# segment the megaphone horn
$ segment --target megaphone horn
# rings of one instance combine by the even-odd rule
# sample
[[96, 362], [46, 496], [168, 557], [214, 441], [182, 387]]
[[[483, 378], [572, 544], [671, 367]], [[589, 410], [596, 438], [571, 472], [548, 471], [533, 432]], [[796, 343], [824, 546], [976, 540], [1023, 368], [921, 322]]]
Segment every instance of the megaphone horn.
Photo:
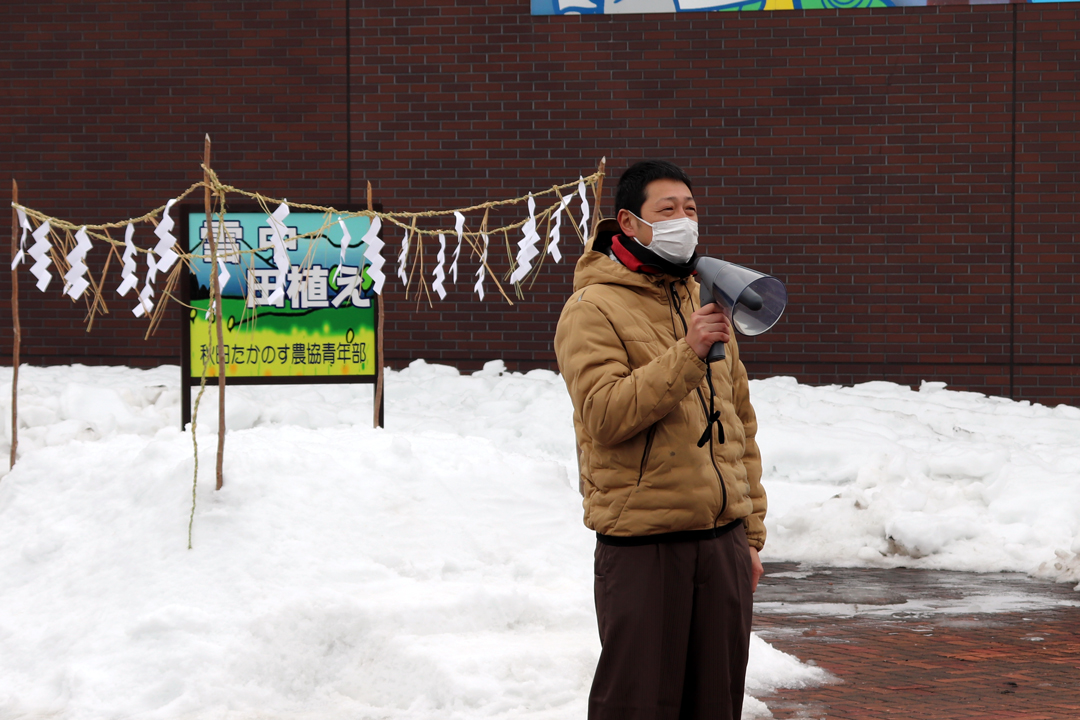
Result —
[[[713, 258], [700, 256], [695, 267], [700, 287], [701, 306], [716, 302], [732, 321], [732, 326], [743, 335], [755, 336], [772, 328], [780, 318], [786, 306], [788, 298], [784, 284], [776, 278], [742, 266]], [[715, 343], [705, 359], [710, 362], [726, 358], [724, 343]]]

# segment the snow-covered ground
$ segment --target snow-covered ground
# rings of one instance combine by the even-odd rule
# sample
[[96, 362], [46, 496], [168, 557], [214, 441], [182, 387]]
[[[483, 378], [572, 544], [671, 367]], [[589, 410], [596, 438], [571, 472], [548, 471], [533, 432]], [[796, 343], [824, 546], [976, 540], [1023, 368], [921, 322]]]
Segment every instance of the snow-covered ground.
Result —
[[[581, 525], [570, 404], [560, 377], [547, 371], [507, 374], [498, 360], [472, 376], [420, 361], [387, 377], [386, 429], [372, 429], [371, 385], [229, 387], [224, 488], [214, 492], [216, 388], [208, 388], [199, 417], [199, 481], [191, 550], [187, 549], [194, 463], [191, 434], [180, 431], [179, 369], [22, 367], [19, 391], [19, 461], [13, 472], [0, 471], [0, 718], [315, 719], [582, 718], [599, 645], [591, 596], [593, 536]], [[1065, 581], [1080, 581], [1080, 409], [1035, 406], [925, 385], [918, 391], [886, 383], [820, 388], [777, 377], [752, 383], [770, 501], [765, 559], [848, 565], [900, 565], [987, 571], [1016, 570]], [[826, 680], [822, 672], [754, 638], [748, 684], [751, 696]], [[0, 397], [0, 454], [9, 456], [10, 392]], [[750, 697], [746, 715], [768, 715], [763, 703]], [[11, 368], [0, 368], [2, 388], [10, 388]]]

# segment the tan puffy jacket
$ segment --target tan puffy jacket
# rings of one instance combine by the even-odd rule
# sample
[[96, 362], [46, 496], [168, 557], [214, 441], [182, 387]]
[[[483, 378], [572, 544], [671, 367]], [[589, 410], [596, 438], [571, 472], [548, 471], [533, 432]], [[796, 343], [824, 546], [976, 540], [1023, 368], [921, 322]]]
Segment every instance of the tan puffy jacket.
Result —
[[761, 461], [755, 438], [757, 420], [749, 400], [748, 381], [734, 338], [726, 345], [727, 359], [712, 363], [712, 381], [726, 441], [721, 444], [714, 426], [711, 441], [700, 448], [696, 445], [706, 426], [710, 390], [706, 381], [706, 365], [684, 340], [690, 314], [700, 306], [697, 281], [634, 272], [592, 248], [577, 263], [573, 294], [564, 306], [554, 339], [557, 359], [573, 403], [585, 524], [602, 535], [639, 536], [719, 527], [743, 518], [750, 545], [760, 550], [765, 540], [766, 495], [760, 483]]

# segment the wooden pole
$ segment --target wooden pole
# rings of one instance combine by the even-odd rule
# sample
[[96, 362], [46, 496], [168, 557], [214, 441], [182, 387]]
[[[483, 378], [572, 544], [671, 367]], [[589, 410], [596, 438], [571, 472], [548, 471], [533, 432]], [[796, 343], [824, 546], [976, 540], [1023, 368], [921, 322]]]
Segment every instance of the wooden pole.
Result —
[[597, 229], [601, 216], [601, 209], [603, 182], [606, 165], [606, 155], [601, 160], [598, 167], [599, 177], [594, 187], [594, 208], [592, 221], [589, 236], [586, 240], [586, 244], [596, 235]]
[[[384, 358], [383, 341], [384, 319], [384, 306], [381, 294], [375, 294], [375, 301], [377, 321], [376, 343], [376, 381], [374, 403], [374, 427], [380, 428], [384, 426], [384, 407], [383, 403], [384, 381]], [[373, 212], [372, 184], [368, 180], [367, 185], [367, 209]]]
[[216, 310], [214, 314], [217, 340], [219, 404], [218, 408], [218, 442], [216, 464], [216, 490], [223, 488], [223, 463], [225, 432], [225, 405], [226, 371], [224, 360], [222, 316], [224, 311], [218, 277], [218, 251], [216, 235], [213, 230], [212, 215], [212, 202], [209, 171], [211, 142], [208, 133], [205, 138], [204, 153], [204, 179], [205, 183], [204, 200], [206, 219], [207, 236], [210, 240], [211, 258], [211, 302]]
[[[17, 393], [21, 343], [21, 327], [19, 315], [18, 274], [17, 267], [13, 267], [11, 272], [13, 333], [12, 390], [11, 443], [9, 469], [15, 465], [18, 442]], [[19, 250], [18, 234], [20, 230], [17, 211], [13, 206], [12, 237], [12, 260], [16, 256]], [[17, 183], [13, 178], [12, 183], [12, 203], [18, 203], [18, 188]]]

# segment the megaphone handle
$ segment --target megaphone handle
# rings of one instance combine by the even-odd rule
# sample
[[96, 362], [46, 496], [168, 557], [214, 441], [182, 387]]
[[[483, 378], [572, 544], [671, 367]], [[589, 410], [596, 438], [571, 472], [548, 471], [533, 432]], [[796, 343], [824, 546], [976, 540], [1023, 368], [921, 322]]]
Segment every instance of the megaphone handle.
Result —
[[[713, 344], [706, 357], [706, 362], [712, 362], [725, 359], [725, 344], [717, 342]], [[713, 297], [707, 285], [703, 283], [701, 286], [700, 297], [700, 302], [702, 307], [712, 303], [716, 302]]]

